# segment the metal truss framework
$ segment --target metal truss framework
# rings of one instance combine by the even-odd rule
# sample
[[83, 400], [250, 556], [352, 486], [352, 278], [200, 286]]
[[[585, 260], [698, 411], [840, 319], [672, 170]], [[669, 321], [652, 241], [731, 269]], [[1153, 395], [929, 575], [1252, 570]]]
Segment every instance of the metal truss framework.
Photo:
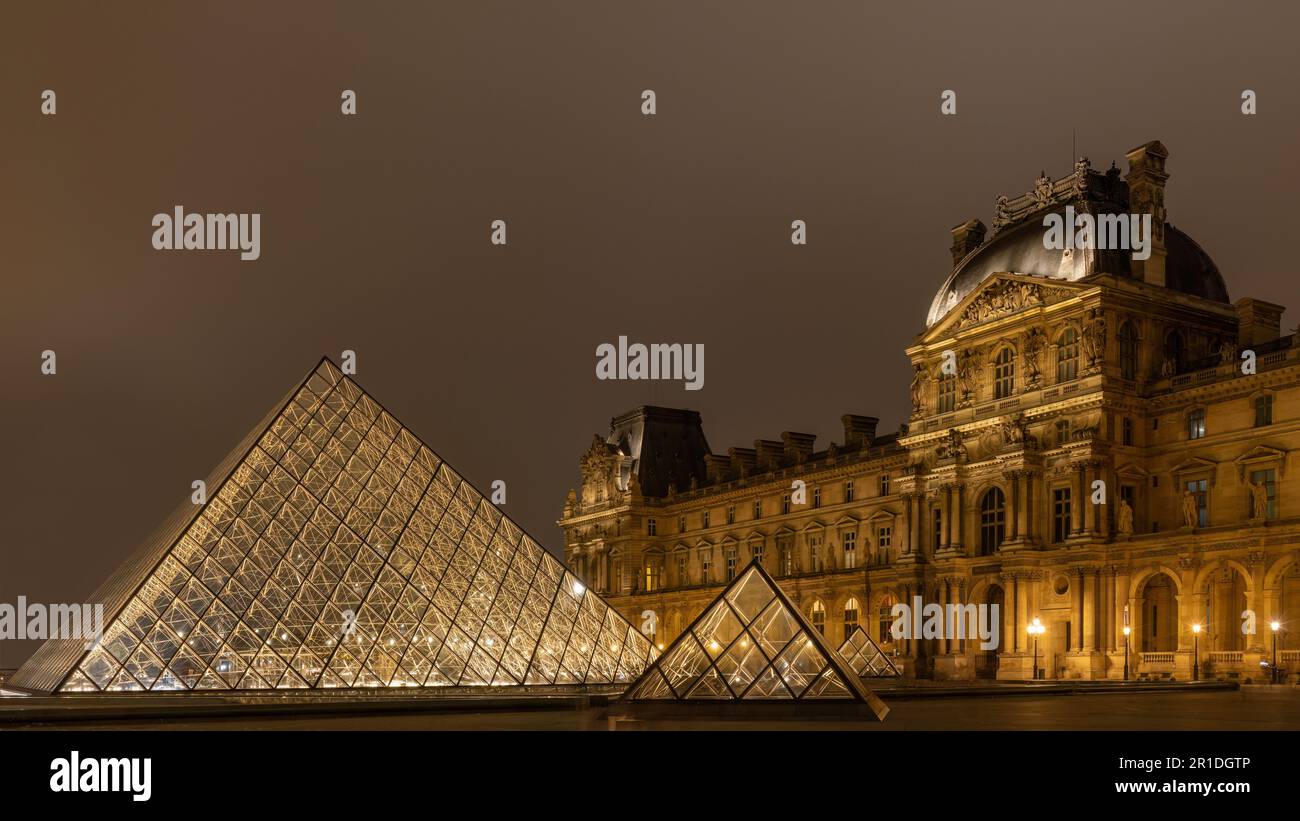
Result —
[[634, 680], [657, 654], [649, 642], [326, 358], [285, 402], [197, 515], [193, 515], [159, 560], [124, 569], [134, 592], [112, 611], [102, 642], [75, 656], [58, 647], [29, 663], [56, 668], [58, 658], [76, 659], [66, 670], [35, 670], [25, 678], [59, 682], [57, 691], [145, 691], [583, 684], [614, 684]]
[[882, 720], [888, 708], [868, 690], [850, 666], [804, 618], [755, 559], [626, 691], [624, 701], [761, 701], [848, 700], [867, 703]]

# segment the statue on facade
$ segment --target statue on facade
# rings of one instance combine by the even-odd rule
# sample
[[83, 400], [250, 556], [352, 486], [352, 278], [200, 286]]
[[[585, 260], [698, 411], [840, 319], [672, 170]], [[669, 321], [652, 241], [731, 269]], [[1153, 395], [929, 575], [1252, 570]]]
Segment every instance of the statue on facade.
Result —
[[1025, 336], [1023, 343], [1023, 355], [1027, 384], [1032, 387], [1038, 385], [1041, 379], [1040, 356], [1046, 344], [1046, 335], [1042, 329], [1033, 328]]
[[1106, 341], [1106, 323], [1104, 315], [1100, 309], [1093, 309], [1083, 331], [1082, 337], [1083, 349], [1088, 367], [1093, 368], [1099, 367], [1104, 356]]
[[1252, 518], [1261, 519], [1267, 517], [1268, 505], [1268, 496], [1267, 487], [1263, 481], [1248, 483], [1251, 496], [1252, 514]]
[[978, 352], [973, 349], [966, 349], [958, 357], [958, 379], [963, 405], [973, 401], [975, 397], [979, 379], [982, 372], [982, 364]]
[[925, 408], [925, 392], [926, 376], [924, 364], [915, 364], [914, 377], [911, 383], [911, 398], [913, 414], [922, 414]]
[[1199, 522], [1199, 508], [1196, 496], [1189, 490], [1185, 490], [1182, 497], [1182, 512], [1185, 527], [1193, 528], [1197, 526]]
[[1119, 534], [1127, 536], [1133, 533], [1134, 516], [1132, 507], [1124, 498], [1120, 498], [1117, 513], [1117, 530]]
[[1220, 343], [1217, 351], [1219, 358], [1220, 364], [1231, 364], [1235, 363], [1236, 357], [1236, 346], [1226, 339]]

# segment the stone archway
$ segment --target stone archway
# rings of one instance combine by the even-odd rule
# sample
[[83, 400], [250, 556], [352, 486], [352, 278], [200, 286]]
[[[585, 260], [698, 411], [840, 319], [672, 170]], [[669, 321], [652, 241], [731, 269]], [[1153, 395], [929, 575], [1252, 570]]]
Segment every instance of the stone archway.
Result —
[[1138, 650], [1143, 653], [1154, 652], [1175, 652], [1178, 648], [1178, 589], [1175, 579], [1165, 572], [1160, 571], [1151, 574], [1142, 585], [1138, 599], [1141, 616], [1139, 623], [1141, 633], [1138, 643]]

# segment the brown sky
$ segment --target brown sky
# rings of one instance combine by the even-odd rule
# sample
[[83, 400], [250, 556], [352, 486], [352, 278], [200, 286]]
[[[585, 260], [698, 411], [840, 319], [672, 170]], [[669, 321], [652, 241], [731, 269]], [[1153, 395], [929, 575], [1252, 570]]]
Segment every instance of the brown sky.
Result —
[[[0, 431], [0, 600], [75, 601], [88, 594], [321, 355], [358, 350], [360, 383], [482, 489], [499, 477], [509, 484], [506, 511], [555, 552], [561, 548], [555, 521], [583, 450], [614, 414], [646, 401], [700, 409], [714, 451], [794, 429], [837, 438], [842, 412], [874, 414], [892, 431], [905, 411], [909, 368], [902, 354], [950, 267], [948, 228], [975, 215], [989, 222], [995, 195], [1027, 191], [1040, 169], [1057, 178], [1071, 169], [1071, 132], [1099, 169], [1151, 138], [1170, 148], [1169, 219], [1199, 241], [1223, 269], [1231, 294], [1291, 304], [1300, 98], [1294, 43], [1298, 6], [1251, 12], [1238, 3], [940, 4], [821, 2], [474, 3], [224, 3], [202, 11], [168, 3], [11, 3], [0, 26]], [[641, 340], [706, 344], [705, 390], [595, 380], [595, 347], [622, 334]], [[243, 263], [234, 252], [154, 252], [150, 218], [179, 204], [195, 211], [262, 213], [262, 259]], [[0, 667], [17, 666], [33, 646], [4, 641]], [[40, 376], [39, 353], [49, 347], [59, 354], [58, 376]], [[488, 225], [507, 219], [509, 247], [491, 247]], [[341, 89], [359, 92], [359, 116], [339, 114]], [[939, 116], [939, 93], [957, 90], [958, 116]], [[1259, 115], [1238, 113], [1243, 88], [1259, 92]], [[809, 246], [789, 244], [789, 223], [807, 220]], [[658, 116], [640, 115], [640, 92], [658, 92]], [[57, 90], [58, 115], [39, 114], [44, 88]]]

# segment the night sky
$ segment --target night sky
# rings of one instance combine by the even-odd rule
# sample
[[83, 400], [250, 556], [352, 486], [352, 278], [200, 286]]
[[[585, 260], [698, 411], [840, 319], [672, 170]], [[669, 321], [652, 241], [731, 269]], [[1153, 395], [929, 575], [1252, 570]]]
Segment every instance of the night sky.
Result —
[[[901, 351], [921, 329], [933, 294], [951, 269], [949, 228], [974, 216], [991, 223], [994, 197], [1029, 190], [1040, 170], [1060, 178], [1082, 153], [1101, 171], [1139, 144], [1158, 138], [1169, 148], [1168, 218], [1212, 254], [1231, 292], [1291, 305], [1300, 105], [1293, 60], [1300, 5], [1253, 13], [1236, 3], [928, 4], [841, 2], [474, 3], [226, 3], [203, 9], [167, 3], [9, 3], [0, 26], [0, 454], [0, 601], [74, 602], [84, 599], [321, 356], [357, 350], [359, 383], [479, 488], [507, 481], [506, 513], [559, 554], [558, 516], [584, 450], [614, 415], [644, 402], [701, 410], [714, 452], [793, 429], [841, 439], [840, 414], [879, 415], [883, 433], [904, 421], [911, 369]], [[705, 390], [686, 392], [679, 383], [597, 382], [595, 347], [618, 339], [705, 344]], [[234, 251], [154, 251], [151, 218], [179, 204], [191, 211], [261, 213], [261, 259], [244, 263]], [[18, 666], [35, 643], [0, 642], [0, 667]], [[508, 246], [488, 243], [493, 219], [508, 221]], [[807, 221], [809, 245], [790, 245], [791, 220]], [[357, 90], [358, 116], [340, 114], [341, 90]], [[957, 116], [940, 116], [942, 90], [957, 91]], [[42, 350], [57, 351], [58, 375], [40, 374]], [[1240, 93], [1258, 92], [1258, 115], [1241, 115]], [[41, 116], [40, 93], [57, 91], [57, 115]], [[658, 114], [641, 115], [642, 90], [657, 92]]]

